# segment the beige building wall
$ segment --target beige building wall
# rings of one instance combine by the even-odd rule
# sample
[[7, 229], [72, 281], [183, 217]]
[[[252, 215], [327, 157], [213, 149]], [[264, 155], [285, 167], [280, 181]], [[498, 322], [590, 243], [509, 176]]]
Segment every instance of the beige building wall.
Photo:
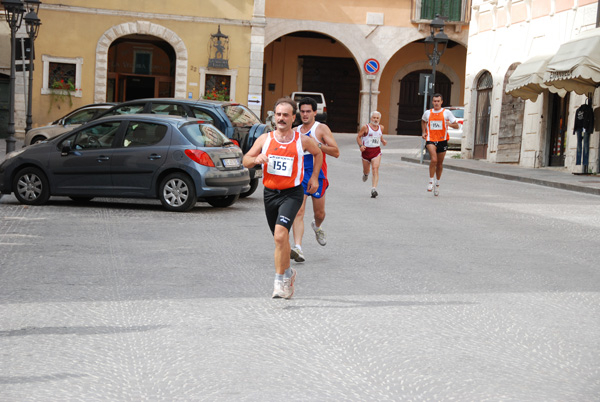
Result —
[[[176, 54], [175, 93], [177, 97], [200, 98], [202, 86], [201, 77], [208, 63], [210, 35], [216, 33], [220, 24], [222, 33], [229, 36], [229, 74], [235, 75], [235, 100], [246, 103], [249, 94], [252, 22], [255, 4], [254, 0], [238, 0], [234, 2], [179, 0], [175, 9], [170, 2], [144, 2], [140, 11], [140, 1], [130, 0], [44, 0], [38, 13], [42, 23], [39, 35], [35, 42], [36, 55], [33, 90], [33, 127], [40, 126], [61, 116], [73, 109], [86, 104], [106, 101], [106, 67], [108, 48], [115, 39], [130, 34], [152, 35], [171, 44]], [[50, 105], [50, 96], [44, 88], [48, 83], [43, 74], [43, 57], [49, 57], [78, 61], [81, 65], [81, 80], [77, 91], [72, 94], [72, 106], [67, 103]], [[23, 134], [25, 112], [24, 81], [17, 75], [16, 124], [18, 136]]]
[[[363, 1], [354, 1], [334, 0], [308, 6], [304, 3], [286, 0], [282, 1], [266, 0], [265, 13], [267, 24], [265, 31], [265, 46], [290, 33], [301, 31], [309, 31], [321, 33], [335, 39], [343, 48], [347, 49], [350, 57], [354, 58], [361, 74], [360, 113], [359, 120], [361, 125], [369, 121], [368, 110], [379, 110], [382, 114], [382, 123], [386, 127], [385, 132], [394, 135], [397, 124], [397, 106], [394, 102], [394, 96], [398, 96], [399, 88], [395, 81], [398, 77], [419, 69], [430, 69], [423, 44], [415, 45], [414, 42], [429, 36], [429, 25], [411, 22], [412, 0], [393, 1], [389, 0]], [[454, 103], [462, 103], [462, 86], [464, 82], [464, 67], [466, 50], [468, 31], [463, 24], [447, 24], [446, 31], [448, 37], [460, 45], [443, 56], [440, 66], [453, 82]], [[374, 58], [380, 62], [380, 71], [371, 82], [362, 68], [369, 58]], [[287, 77], [283, 93], [292, 92], [293, 79]], [[305, 54], [314, 49], [304, 45]], [[268, 57], [264, 57], [267, 64], [267, 77], [269, 73]], [[286, 57], [286, 63], [293, 64], [294, 62]]]
[[[575, 38], [581, 32], [596, 26], [597, 0], [572, 0], [500, 1], [474, 0], [469, 35], [469, 46], [467, 55], [465, 93], [465, 115], [464, 136], [462, 146], [462, 157], [473, 158], [476, 115], [475, 111], [477, 91], [476, 86], [478, 79], [484, 71], [490, 71], [494, 80], [492, 95], [491, 116], [487, 160], [491, 162], [497, 162], [498, 135], [502, 113], [501, 108], [505, 77], [510, 65], [517, 62], [521, 63], [536, 55], [550, 55], [556, 53], [561, 44]], [[549, 92], [545, 91], [535, 102], [526, 101], [519, 165], [527, 167], [544, 167], [548, 157], [548, 100]], [[565, 167], [570, 171], [577, 171], [581, 166], [575, 166], [576, 138], [572, 133], [575, 110], [585, 101], [586, 97], [571, 93], [570, 100], [565, 153]], [[590, 140], [590, 166], [596, 173], [598, 170], [598, 132]], [[594, 107], [600, 106], [598, 89], [594, 97]]]

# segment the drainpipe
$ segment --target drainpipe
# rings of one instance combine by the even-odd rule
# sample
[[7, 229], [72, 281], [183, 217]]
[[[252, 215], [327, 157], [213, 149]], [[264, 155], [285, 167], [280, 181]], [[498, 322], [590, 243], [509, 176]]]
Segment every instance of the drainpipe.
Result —
[[598, 0], [597, 5], [597, 13], [596, 28], [600, 27], [600, 0]]

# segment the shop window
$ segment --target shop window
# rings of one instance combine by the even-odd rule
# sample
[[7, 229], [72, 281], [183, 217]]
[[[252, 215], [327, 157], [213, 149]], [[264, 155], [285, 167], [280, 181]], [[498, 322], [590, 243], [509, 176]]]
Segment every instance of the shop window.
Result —
[[62, 58], [42, 55], [43, 69], [43, 77], [42, 94], [55, 94], [59, 91], [63, 91], [71, 96], [82, 97], [81, 78], [81, 67], [83, 62], [83, 58]]

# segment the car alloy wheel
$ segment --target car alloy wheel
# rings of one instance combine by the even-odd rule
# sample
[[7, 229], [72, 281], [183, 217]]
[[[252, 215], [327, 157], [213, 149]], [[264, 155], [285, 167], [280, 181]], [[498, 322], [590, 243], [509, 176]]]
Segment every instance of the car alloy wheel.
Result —
[[194, 183], [185, 173], [172, 173], [164, 178], [161, 183], [159, 190], [159, 197], [161, 202], [166, 209], [173, 211], [182, 212], [190, 210], [196, 203], [196, 195]]
[[48, 181], [45, 175], [40, 169], [33, 167], [30, 167], [20, 170], [15, 177], [13, 184], [13, 192], [20, 203], [28, 205], [40, 205], [45, 203], [48, 201], [50, 194]]

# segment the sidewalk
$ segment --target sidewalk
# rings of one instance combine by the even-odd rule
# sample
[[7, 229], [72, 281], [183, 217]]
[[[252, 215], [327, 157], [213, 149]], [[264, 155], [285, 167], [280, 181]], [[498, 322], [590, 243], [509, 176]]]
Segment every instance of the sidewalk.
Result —
[[[444, 168], [454, 170], [489, 176], [502, 179], [518, 181], [533, 184], [566, 190], [596, 195], [600, 195], [600, 175], [575, 175], [567, 171], [548, 168], [526, 168], [513, 165], [491, 163], [486, 161], [469, 159], [456, 159], [451, 157], [449, 152], [444, 161]], [[408, 162], [420, 163], [419, 158], [402, 156], [400, 160]], [[430, 161], [424, 161], [423, 164], [428, 164]]]
[[[0, 162], [5, 159], [4, 158], [6, 153], [6, 139], [4, 138], [0, 138]], [[22, 148], [24, 143], [23, 139], [16, 139], [15, 146], [15, 150], [18, 150]]]

